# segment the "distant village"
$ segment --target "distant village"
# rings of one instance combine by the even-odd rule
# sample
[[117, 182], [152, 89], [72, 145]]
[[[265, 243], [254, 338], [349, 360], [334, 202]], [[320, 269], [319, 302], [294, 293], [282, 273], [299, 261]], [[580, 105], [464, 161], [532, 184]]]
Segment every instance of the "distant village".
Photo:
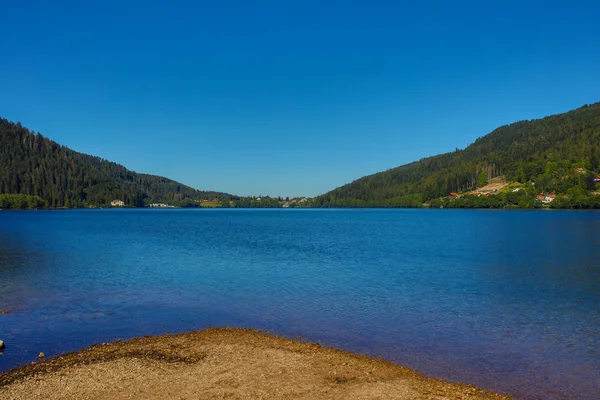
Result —
[[[171, 208], [234, 208], [238, 207], [267, 208], [294, 208], [309, 207], [313, 199], [305, 197], [289, 198], [284, 199], [280, 197], [276, 198], [255, 196], [245, 197], [234, 197], [233, 195], [231, 200], [227, 199], [220, 199], [216, 198], [210, 199], [193, 200], [189, 199], [186, 203], [182, 204], [152, 203], [147, 204], [145, 208], [173, 209]], [[122, 199], [115, 199], [110, 202], [110, 207], [117, 208], [128, 206]], [[94, 204], [87, 207], [90, 208], [97, 208]]]

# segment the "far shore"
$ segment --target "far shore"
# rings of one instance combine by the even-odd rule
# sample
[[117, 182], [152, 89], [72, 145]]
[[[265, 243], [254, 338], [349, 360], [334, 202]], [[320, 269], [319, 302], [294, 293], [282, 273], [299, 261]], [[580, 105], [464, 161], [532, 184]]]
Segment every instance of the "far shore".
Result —
[[105, 399], [201, 399], [244, 398], [277, 399], [287, 398], [302, 399], [504, 399], [510, 398], [468, 385], [429, 378], [407, 368], [382, 360], [248, 329], [211, 328], [197, 332], [141, 338], [93, 346], [89, 349], [67, 354], [44, 361], [27, 365], [0, 375], [0, 397], [10, 399], [80, 399], [84, 398]]

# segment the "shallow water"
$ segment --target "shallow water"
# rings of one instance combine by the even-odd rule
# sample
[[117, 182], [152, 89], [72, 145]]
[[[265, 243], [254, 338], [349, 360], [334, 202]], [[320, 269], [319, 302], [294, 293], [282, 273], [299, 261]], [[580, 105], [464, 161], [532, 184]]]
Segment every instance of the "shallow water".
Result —
[[389, 359], [437, 377], [461, 381], [524, 398], [563, 399], [600, 399], [600, 212], [444, 210], [83, 210], [73, 211], [0, 212], [0, 308], [14, 311], [0, 317], [0, 337], [8, 346], [0, 361], [0, 372], [33, 360], [41, 350], [47, 355], [76, 350], [97, 343], [138, 336], [199, 329], [208, 326], [249, 326]]

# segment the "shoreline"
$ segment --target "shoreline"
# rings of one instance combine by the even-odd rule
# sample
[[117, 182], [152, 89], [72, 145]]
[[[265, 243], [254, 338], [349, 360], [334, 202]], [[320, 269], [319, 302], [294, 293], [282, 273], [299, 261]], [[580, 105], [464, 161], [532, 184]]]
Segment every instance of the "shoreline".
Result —
[[135, 338], [130, 340], [99, 344], [83, 350], [56, 356], [47, 360], [25, 365], [0, 374], [0, 397], [19, 399], [88, 398], [108, 399], [117, 398], [258, 398], [271, 399], [284, 398], [329, 399], [357, 398], [430, 399], [507, 399], [511, 398], [466, 384], [451, 382], [429, 377], [391, 362], [311, 343], [244, 328], [209, 328], [204, 330], [185, 333]]
[[229, 210], [233, 211], [238, 210], [311, 210], [429, 210], [433, 211], [440, 210], [446, 211], [457, 210], [472, 210], [495, 211], [556, 211], [599, 212], [600, 208], [561, 208], [543, 207], [535, 208], [501, 207], [497, 208], [487, 207], [374, 207], [298, 207], [294, 208], [276, 207], [176, 207], [168, 208], [146, 207], [117, 207], [95, 208], [52, 208], [30, 209], [4, 209], [0, 208], [0, 212], [16, 212], [49, 211], [86, 211], [95, 212], [111, 210], [158, 210], [162, 211], [183, 210]]

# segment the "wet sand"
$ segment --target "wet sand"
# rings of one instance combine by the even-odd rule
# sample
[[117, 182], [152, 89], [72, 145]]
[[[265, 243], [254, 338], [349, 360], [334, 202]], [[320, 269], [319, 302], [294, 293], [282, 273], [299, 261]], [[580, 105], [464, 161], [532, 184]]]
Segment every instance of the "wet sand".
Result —
[[481, 399], [504, 399], [509, 398], [467, 385], [447, 382], [433, 378], [427, 378], [409, 369], [381, 360], [324, 347], [316, 344], [293, 340], [247, 329], [221, 329], [213, 328], [197, 332], [132, 339], [128, 341], [94, 346], [88, 349], [28, 365], [0, 375], [0, 398], [5, 399], [238, 399], [246, 398], [269, 399]]

